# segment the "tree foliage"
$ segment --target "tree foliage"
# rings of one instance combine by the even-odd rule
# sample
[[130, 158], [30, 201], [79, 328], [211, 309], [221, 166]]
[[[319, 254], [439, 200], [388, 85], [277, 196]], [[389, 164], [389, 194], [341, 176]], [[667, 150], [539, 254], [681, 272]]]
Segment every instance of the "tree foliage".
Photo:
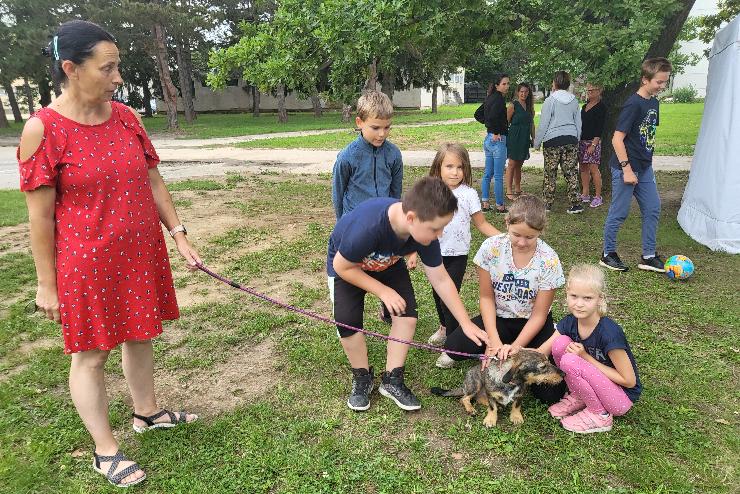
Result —
[[740, 14], [740, 0], [718, 0], [718, 12], [714, 14], [699, 17], [698, 22], [698, 35], [699, 39], [706, 43], [712, 43], [717, 32], [721, 28], [723, 24], [732, 20]]

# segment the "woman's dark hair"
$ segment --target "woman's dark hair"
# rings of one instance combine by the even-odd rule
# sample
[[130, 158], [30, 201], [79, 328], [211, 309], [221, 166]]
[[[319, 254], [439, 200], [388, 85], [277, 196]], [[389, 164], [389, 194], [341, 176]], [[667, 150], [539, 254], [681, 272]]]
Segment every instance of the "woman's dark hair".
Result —
[[535, 113], [534, 111], [533, 98], [532, 90], [529, 84], [525, 82], [517, 84], [516, 91], [514, 94], [514, 101], [518, 100], [518, 94], [521, 88], [526, 88], [528, 91], [528, 95], [525, 101], [525, 110], [529, 113], [534, 117]]
[[91, 57], [95, 46], [102, 41], [116, 42], [115, 38], [108, 32], [96, 24], [88, 21], [78, 20], [71, 20], [60, 25], [55, 35], [47, 46], [42, 49], [42, 54], [51, 58], [51, 76], [55, 85], [61, 85], [67, 81], [67, 77], [62, 68], [62, 61], [69, 60], [77, 64], [81, 64], [87, 59]]
[[565, 71], [557, 71], [553, 78], [553, 82], [556, 88], [562, 90], [566, 90], [570, 87], [571, 83], [571, 79], [569, 73]]
[[494, 88], [500, 84], [502, 79], [505, 78], [509, 78], [508, 74], [504, 73], [495, 73], [494, 76], [487, 89], [487, 96], [490, 96], [496, 89]]

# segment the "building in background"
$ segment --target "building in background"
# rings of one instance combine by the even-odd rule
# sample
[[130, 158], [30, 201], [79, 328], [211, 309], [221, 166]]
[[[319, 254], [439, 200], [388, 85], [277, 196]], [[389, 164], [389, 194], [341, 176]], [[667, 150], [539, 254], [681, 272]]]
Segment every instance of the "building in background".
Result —
[[[196, 112], [246, 112], [252, 110], [252, 100], [251, 87], [240, 78], [230, 82], [224, 89], [215, 90], [203, 85], [197, 80], [194, 84], [194, 103]], [[423, 109], [432, 107], [432, 90], [423, 88], [412, 88], [407, 90], [395, 90], [393, 96], [393, 103], [396, 108]], [[461, 68], [458, 72], [452, 75], [444, 87], [440, 86], [437, 92], [437, 105], [458, 105], [464, 103], [464, 93], [465, 71]], [[285, 104], [288, 111], [308, 111], [312, 110], [311, 100], [300, 98], [292, 92], [286, 96]], [[278, 107], [277, 98], [268, 94], [260, 93], [260, 107], [261, 111], [276, 111]], [[156, 108], [158, 112], [166, 112], [166, 106], [161, 99], [156, 99]], [[329, 102], [322, 100], [322, 108], [342, 108], [339, 104], [333, 105]], [[181, 98], [177, 98], [178, 111], [183, 111]], [[382, 89], [379, 83], [378, 90]]]
[[[696, 65], [685, 67], [683, 73], [675, 75], [672, 82], [672, 90], [692, 86], [697, 90], [698, 97], [704, 98], [706, 94], [706, 90], [709, 61], [705, 55], [705, 51], [711, 48], [711, 43], [704, 43], [697, 39], [689, 42], [682, 42], [679, 52], [687, 54], [697, 54], [700, 58]], [[714, 14], [719, 11], [716, 0], [696, 0], [689, 16], [694, 17]]]

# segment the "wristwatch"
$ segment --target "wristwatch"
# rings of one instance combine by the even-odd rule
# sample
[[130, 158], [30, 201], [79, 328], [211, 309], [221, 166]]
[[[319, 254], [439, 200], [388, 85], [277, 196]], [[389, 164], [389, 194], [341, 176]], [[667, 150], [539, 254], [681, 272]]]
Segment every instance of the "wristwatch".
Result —
[[631, 163], [627, 160], [623, 161], [620, 161], [619, 163], [621, 168], [624, 168], [630, 164]]
[[170, 230], [169, 229], [169, 233], [174, 239], [174, 237], [177, 233], [181, 232], [187, 235], [187, 230], [185, 226], [181, 224], [174, 227]]

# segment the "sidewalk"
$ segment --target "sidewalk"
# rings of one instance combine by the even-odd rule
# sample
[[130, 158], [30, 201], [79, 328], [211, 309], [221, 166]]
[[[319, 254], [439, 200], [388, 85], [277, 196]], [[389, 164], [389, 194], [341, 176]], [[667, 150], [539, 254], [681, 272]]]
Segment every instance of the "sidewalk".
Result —
[[[242, 171], [257, 172], [272, 170], [300, 174], [331, 173], [338, 150], [276, 149], [245, 149], [230, 147], [222, 147], [213, 149], [184, 149], [162, 148], [158, 151], [163, 163], [161, 167], [163, 176], [169, 179], [176, 179], [194, 176], [223, 175], [228, 172], [238, 172]], [[654, 166], [655, 170], [690, 170], [692, 156], [654, 156]], [[402, 151], [404, 163], [409, 166], [430, 166], [436, 152], [429, 150]], [[469, 152], [472, 168], [484, 168], [485, 158], [482, 151]], [[530, 160], [525, 162], [525, 166], [543, 168], [543, 155], [538, 152], [533, 152]]]
[[[177, 180], [190, 177], [221, 176], [229, 172], [260, 172], [268, 170], [300, 174], [331, 173], [338, 150], [286, 149], [247, 149], [232, 147], [236, 143], [270, 138], [324, 134], [342, 131], [351, 132], [345, 128], [309, 131], [289, 132], [209, 139], [176, 139], [154, 136], [152, 141], [162, 161], [159, 168], [166, 180]], [[19, 179], [15, 151], [15, 143], [2, 141], [0, 145], [0, 189], [13, 189], [18, 187]], [[690, 170], [692, 156], [654, 156], [654, 166], [655, 170]], [[402, 152], [404, 163], [409, 166], [430, 166], [435, 154], [435, 150], [408, 150]], [[439, 122], [399, 125], [394, 127], [420, 127], [432, 125], [466, 123], [474, 119], [458, 119]], [[475, 168], [484, 168], [485, 159], [482, 151], [470, 151], [471, 165]], [[532, 152], [531, 159], [525, 162], [525, 166], [543, 167], [543, 157], [541, 152]]]

